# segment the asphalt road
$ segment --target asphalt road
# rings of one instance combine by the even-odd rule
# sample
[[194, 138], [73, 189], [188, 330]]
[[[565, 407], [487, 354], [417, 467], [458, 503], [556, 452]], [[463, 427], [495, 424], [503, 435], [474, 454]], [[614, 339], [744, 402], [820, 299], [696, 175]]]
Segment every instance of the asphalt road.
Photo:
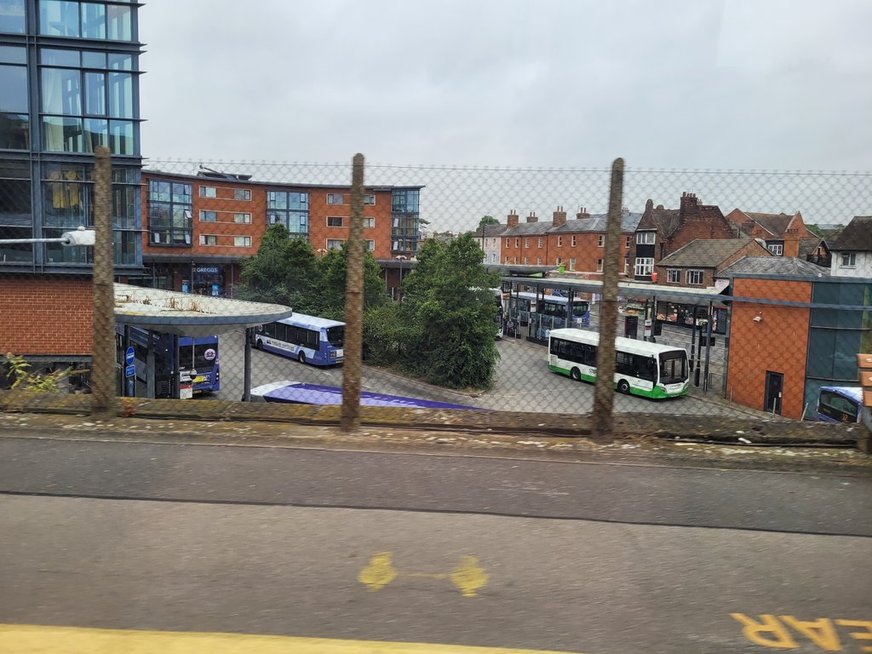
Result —
[[[545, 361], [545, 347], [522, 340], [504, 339], [497, 344], [500, 354], [494, 387], [473, 397], [406, 378], [365, 365], [363, 375], [363, 390], [410, 396], [496, 410], [573, 413], [588, 413], [593, 410], [593, 384], [578, 383], [548, 370]], [[324, 368], [301, 364], [281, 356], [255, 350], [252, 354], [252, 386], [283, 380], [289, 380], [338, 386], [342, 385], [342, 367]], [[747, 416], [752, 410], [745, 407], [691, 397], [659, 402], [633, 396], [618, 395], [615, 401], [615, 410], [619, 412], [663, 413], [673, 415]], [[223, 399], [239, 400], [242, 396], [243, 340], [241, 331], [220, 336], [220, 352], [222, 389], [218, 396]]]
[[[0, 442], [0, 622], [190, 631], [213, 631], [565, 650], [590, 654], [634, 652], [762, 652], [764, 640], [806, 651], [861, 651], [862, 621], [872, 618], [869, 563], [872, 552], [872, 479], [816, 473], [779, 473], [273, 448], [5, 439]], [[749, 621], [768, 621], [762, 632]]]

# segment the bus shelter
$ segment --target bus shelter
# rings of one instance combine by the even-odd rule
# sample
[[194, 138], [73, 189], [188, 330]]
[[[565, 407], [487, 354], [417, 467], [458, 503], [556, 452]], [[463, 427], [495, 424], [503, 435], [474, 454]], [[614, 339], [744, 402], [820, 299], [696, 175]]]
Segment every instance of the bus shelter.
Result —
[[216, 336], [240, 329], [245, 329], [244, 350], [243, 401], [251, 401], [251, 345], [250, 332], [254, 327], [289, 317], [294, 313], [288, 306], [197, 295], [116, 283], [114, 287], [116, 331], [121, 353], [122, 396], [135, 395], [136, 367], [132, 331], [148, 335], [140, 340], [141, 348], [145, 350], [140, 363], [145, 377], [146, 397], [156, 398], [156, 372], [161, 354], [155, 346], [156, 341], [167, 343], [169, 352], [165, 357], [170, 364], [169, 376], [171, 388], [170, 396], [177, 399], [185, 397], [185, 390], [192, 387], [191, 370], [186, 370], [181, 366], [180, 345], [183, 339]]
[[[664, 324], [687, 328], [690, 336], [690, 362], [694, 377], [694, 384], [708, 390], [711, 349], [717, 335], [724, 336], [724, 358], [728, 353], [729, 311], [730, 304], [727, 287], [693, 288], [624, 281], [618, 284], [619, 315], [623, 318], [623, 329], [618, 332], [624, 337], [655, 341]], [[602, 294], [602, 281], [577, 278], [503, 276], [502, 288], [508, 303], [507, 320], [511, 322], [506, 332], [536, 343], [545, 344], [552, 329], [567, 327], [589, 328], [591, 324], [590, 309], [595, 311]], [[566, 305], [564, 311], [559, 310], [558, 303]]]

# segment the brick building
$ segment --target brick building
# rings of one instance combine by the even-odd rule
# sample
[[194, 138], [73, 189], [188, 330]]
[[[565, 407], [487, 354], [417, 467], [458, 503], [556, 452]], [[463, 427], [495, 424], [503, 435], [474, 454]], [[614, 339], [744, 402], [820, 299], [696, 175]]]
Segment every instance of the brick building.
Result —
[[[595, 274], [602, 273], [607, 221], [607, 214], [590, 215], [583, 207], [572, 220], [567, 220], [567, 212], [561, 207], [557, 207], [550, 221], [540, 221], [535, 212], [531, 212], [522, 223], [515, 210], [510, 213], [501, 235], [500, 257], [503, 265], [553, 266], [564, 265], [567, 271]], [[624, 209], [622, 216], [620, 256], [627, 262], [634, 232], [641, 216]], [[625, 274], [629, 265], [625, 264]]]
[[673, 286], [700, 287], [715, 287], [715, 277], [732, 264], [746, 257], [771, 257], [771, 253], [756, 240], [748, 238], [738, 239], [697, 239], [683, 246], [654, 265], [658, 284]]
[[804, 247], [808, 249], [811, 243], [818, 244], [821, 239], [808, 230], [799, 211], [791, 215], [783, 213], [776, 214], [753, 212], [747, 212], [737, 208], [726, 215], [727, 220], [748, 237], [762, 239], [772, 254], [778, 256], [799, 257], [803, 241], [807, 241]]
[[[285, 225], [291, 234], [309, 241], [317, 255], [341, 247], [348, 237], [350, 226], [350, 188], [346, 186], [290, 184], [254, 181], [248, 176], [202, 170], [196, 175], [171, 174], [155, 171], [144, 171], [143, 212], [147, 237], [143, 255], [149, 285], [159, 288], [210, 295], [231, 296], [240, 276], [241, 262], [257, 253], [262, 235], [271, 224]], [[376, 259], [385, 262], [412, 257], [417, 249], [419, 236], [418, 198], [421, 187], [367, 187], [364, 198], [364, 238], [366, 246]]]
[[679, 209], [665, 209], [662, 205], [654, 206], [653, 201], [649, 199], [636, 229], [635, 237], [630, 257], [633, 262], [632, 274], [637, 281], [651, 281], [651, 275], [658, 263], [667, 256], [695, 239], [727, 239], [737, 237], [739, 232], [724, 216], [717, 206], [700, 204], [695, 194], [684, 192], [681, 197]]
[[867, 278], [872, 278], [872, 216], [855, 216], [833, 242], [831, 248], [833, 255], [831, 265], [831, 275]]
[[[93, 224], [93, 151], [99, 144], [110, 148], [113, 166], [112, 211], [116, 274], [120, 278], [142, 273], [140, 193], [139, 72], [138, 3], [52, 2], [45, 0], [11, 0], [0, 3], [0, 218], [0, 239], [58, 238], [65, 231]], [[92, 248], [63, 246], [58, 243], [0, 245], [0, 353], [11, 352], [48, 365], [88, 362], [91, 350], [91, 292]]]

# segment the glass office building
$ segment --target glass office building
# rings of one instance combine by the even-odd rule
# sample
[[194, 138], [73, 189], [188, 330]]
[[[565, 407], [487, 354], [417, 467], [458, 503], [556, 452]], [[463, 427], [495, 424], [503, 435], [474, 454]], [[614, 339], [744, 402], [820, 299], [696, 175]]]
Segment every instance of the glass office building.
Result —
[[[142, 267], [141, 232], [139, 108], [139, 59], [142, 47], [138, 40], [137, 3], [120, 1], [102, 2], [67, 0], [0, 0], [0, 239], [51, 238], [76, 227], [93, 224], [93, 150], [99, 145], [108, 146], [112, 154], [113, 174], [112, 211], [117, 275], [136, 274]], [[88, 272], [91, 262], [91, 248], [67, 248], [54, 244], [32, 245], [0, 245], [0, 272], [57, 273]]]

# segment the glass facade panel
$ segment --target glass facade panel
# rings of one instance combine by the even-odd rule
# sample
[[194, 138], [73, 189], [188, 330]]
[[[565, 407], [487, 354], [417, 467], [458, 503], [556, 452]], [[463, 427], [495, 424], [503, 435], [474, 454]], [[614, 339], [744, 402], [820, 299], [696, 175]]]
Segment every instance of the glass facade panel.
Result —
[[0, 65], [0, 112], [27, 113], [28, 109], [27, 94], [27, 67], [16, 65]]
[[133, 118], [133, 78], [131, 73], [109, 73], [109, 101], [108, 116], [116, 118]]
[[82, 120], [78, 118], [48, 116], [43, 118], [42, 124], [43, 134], [43, 149], [50, 152], [82, 152], [83, 143], [82, 134]]
[[192, 185], [188, 184], [154, 180], [149, 180], [148, 186], [149, 198], [149, 240], [152, 245], [171, 247], [190, 247], [192, 236]]
[[82, 59], [82, 66], [85, 68], [92, 68], [105, 69], [107, 65], [106, 61], [107, 57], [106, 53], [102, 52], [85, 51], [81, 53]]
[[108, 58], [108, 68], [115, 70], [134, 70], [133, 62], [134, 60], [133, 55], [118, 53], [109, 53]]
[[24, 34], [25, 30], [25, 0], [0, 0], [0, 33]]
[[40, 10], [40, 33], [49, 36], [80, 37], [79, 20], [79, 3], [67, 0], [40, 0], [39, 4]]
[[22, 65], [26, 64], [26, 51], [24, 47], [2, 45], [4, 46], [0, 46], [0, 63], [20, 64]]
[[285, 225], [291, 234], [297, 236], [308, 236], [308, 192], [267, 191], [267, 225], [280, 224]]
[[84, 38], [97, 39], [106, 39], [106, 5], [97, 3], [81, 3], [81, 35]]
[[30, 148], [29, 128], [29, 116], [26, 114], [20, 114], [0, 112], [0, 149], [27, 150]]
[[81, 73], [77, 70], [54, 68], [43, 68], [41, 72], [42, 86], [42, 110], [46, 113], [69, 115], [81, 115], [82, 111], [80, 81]]
[[135, 154], [134, 136], [134, 124], [130, 121], [110, 121], [110, 149], [113, 154], [127, 155], [131, 155]]
[[106, 95], [105, 74], [94, 72], [88, 72], [84, 74], [85, 100], [85, 114], [104, 116], [106, 114]]
[[41, 64], [48, 66], [79, 67], [80, 63], [80, 53], [75, 50], [69, 50], [44, 48], [40, 50], [40, 60]]
[[[0, 239], [12, 239], [33, 238], [31, 214], [31, 186], [29, 164], [23, 163], [0, 163]], [[16, 245], [0, 245], [0, 264], [27, 264], [33, 261], [33, 246], [29, 244], [18, 244]]]
[[127, 41], [132, 40], [131, 8], [115, 5], [107, 5], [106, 10], [108, 27], [107, 32], [108, 39], [112, 40]]

